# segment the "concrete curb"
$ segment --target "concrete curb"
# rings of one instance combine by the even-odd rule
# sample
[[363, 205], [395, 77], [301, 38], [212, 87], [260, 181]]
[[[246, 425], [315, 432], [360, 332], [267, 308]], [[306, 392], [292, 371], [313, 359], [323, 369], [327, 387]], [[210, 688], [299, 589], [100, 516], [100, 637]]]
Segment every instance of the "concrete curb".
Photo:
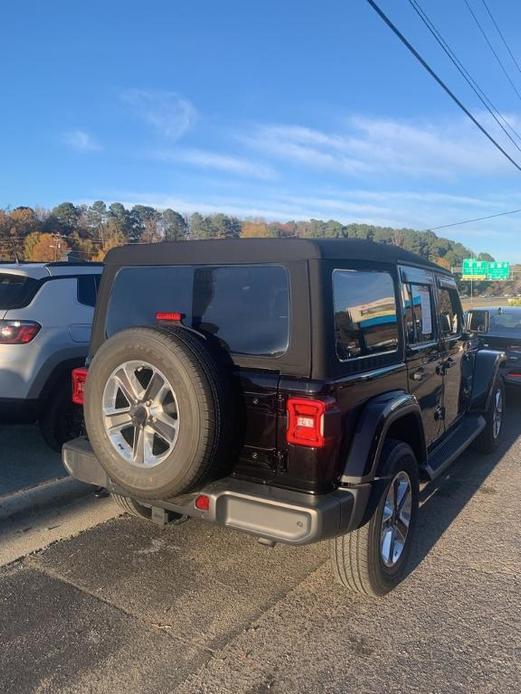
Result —
[[31, 488], [19, 491], [0, 498], [0, 522], [7, 520], [14, 520], [22, 516], [27, 518], [36, 513], [54, 506], [58, 506], [86, 495], [93, 492], [93, 486], [81, 482], [71, 477], [64, 477], [56, 480], [52, 480]]

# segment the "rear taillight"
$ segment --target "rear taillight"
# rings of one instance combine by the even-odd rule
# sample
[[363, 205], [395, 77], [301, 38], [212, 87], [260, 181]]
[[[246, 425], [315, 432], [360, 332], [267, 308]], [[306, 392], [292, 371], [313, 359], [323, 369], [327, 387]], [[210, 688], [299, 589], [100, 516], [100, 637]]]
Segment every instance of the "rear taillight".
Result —
[[0, 320], [0, 344], [25, 344], [31, 341], [38, 333], [41, 327], [41, 325], [34, 321], [14, 320]]
[[72, 399], [73, 403], [80, 405], [84, 405], [84, 391], [86, 380], [87, 380], [88, 370], [86, 367], [79, 367], [72, 370]]
[[297, 398], [289, 398], [287, 402], [287, 412], [288, 422], [286, 439], [288, 443], [296, 445], [321, 448], [325, 446], [327, 441], [324, 431], [324, 421], [326, 412], [334, 401]]

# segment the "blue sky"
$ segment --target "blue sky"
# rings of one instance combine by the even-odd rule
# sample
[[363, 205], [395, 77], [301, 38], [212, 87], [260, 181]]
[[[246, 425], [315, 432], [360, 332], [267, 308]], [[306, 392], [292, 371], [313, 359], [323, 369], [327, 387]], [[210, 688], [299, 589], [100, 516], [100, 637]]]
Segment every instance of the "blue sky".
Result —
[[[23, 3], [3, 3], [1, 10], [0, 206], [34, 205], [51, 206], [62, 201], [117, 200], [199, 212], [222, 211], [238, 215], [281, 219], [314, 217], [423, 228], [521, 207], [521, 173], [499, 155], [407, 52], [363, 0], [207, 1], [121, 0], [80, 2], [27, 0]], [[500, 111], [521, 131], [521, 102], [499, 69], [462, 0], [423, 0], [421, 4]], [[382, 7], [453, 88], [501, 141], [505, 142], [406, 1], [381, 0]], [[503, 259], [521, 261], [521, 214], [438, 232]], [[521, 4], [510, 0], [487, 1], [521, 63]], [[521, 73], [513, 66], [486, 16], [481, 0], [470, 0], [521, 92]]]

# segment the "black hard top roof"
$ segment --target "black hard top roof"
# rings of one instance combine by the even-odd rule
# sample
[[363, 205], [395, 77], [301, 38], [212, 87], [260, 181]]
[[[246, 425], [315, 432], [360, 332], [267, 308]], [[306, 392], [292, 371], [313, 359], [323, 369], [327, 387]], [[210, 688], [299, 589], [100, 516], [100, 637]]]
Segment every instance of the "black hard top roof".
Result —
[[202, 240], [163, 242], [148, 244], [132, 244], [112, 249], [105, 258], [105, 264], [114, 266], [137, 265], [197, 264], [241, 262], [252, 263], [294, 261], [312, 259], [328, 259], [370, 261], [389, 263], [402, 263], [415, 265], [446, 273], [445, 269], [415, 254], [393, 245], [385, 244], [359, 239], [267, 239]]

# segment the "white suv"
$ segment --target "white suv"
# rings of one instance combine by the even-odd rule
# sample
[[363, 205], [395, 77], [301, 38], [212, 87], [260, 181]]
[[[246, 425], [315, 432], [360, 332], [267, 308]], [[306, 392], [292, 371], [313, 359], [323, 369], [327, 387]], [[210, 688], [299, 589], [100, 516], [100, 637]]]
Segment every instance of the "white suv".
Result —
[[70, 403], [70, 374], [72, 369], [83, 364], [88, 351], [95, 301], [103, 265], [96, 263], [53, 262], [41, 263], [0, 264], [0, 421], [7, 423], [39, 421], [43, 437], [52, 448], [59, 449], [64, 441], [77, 435], [81, 422], [81, 412]]

